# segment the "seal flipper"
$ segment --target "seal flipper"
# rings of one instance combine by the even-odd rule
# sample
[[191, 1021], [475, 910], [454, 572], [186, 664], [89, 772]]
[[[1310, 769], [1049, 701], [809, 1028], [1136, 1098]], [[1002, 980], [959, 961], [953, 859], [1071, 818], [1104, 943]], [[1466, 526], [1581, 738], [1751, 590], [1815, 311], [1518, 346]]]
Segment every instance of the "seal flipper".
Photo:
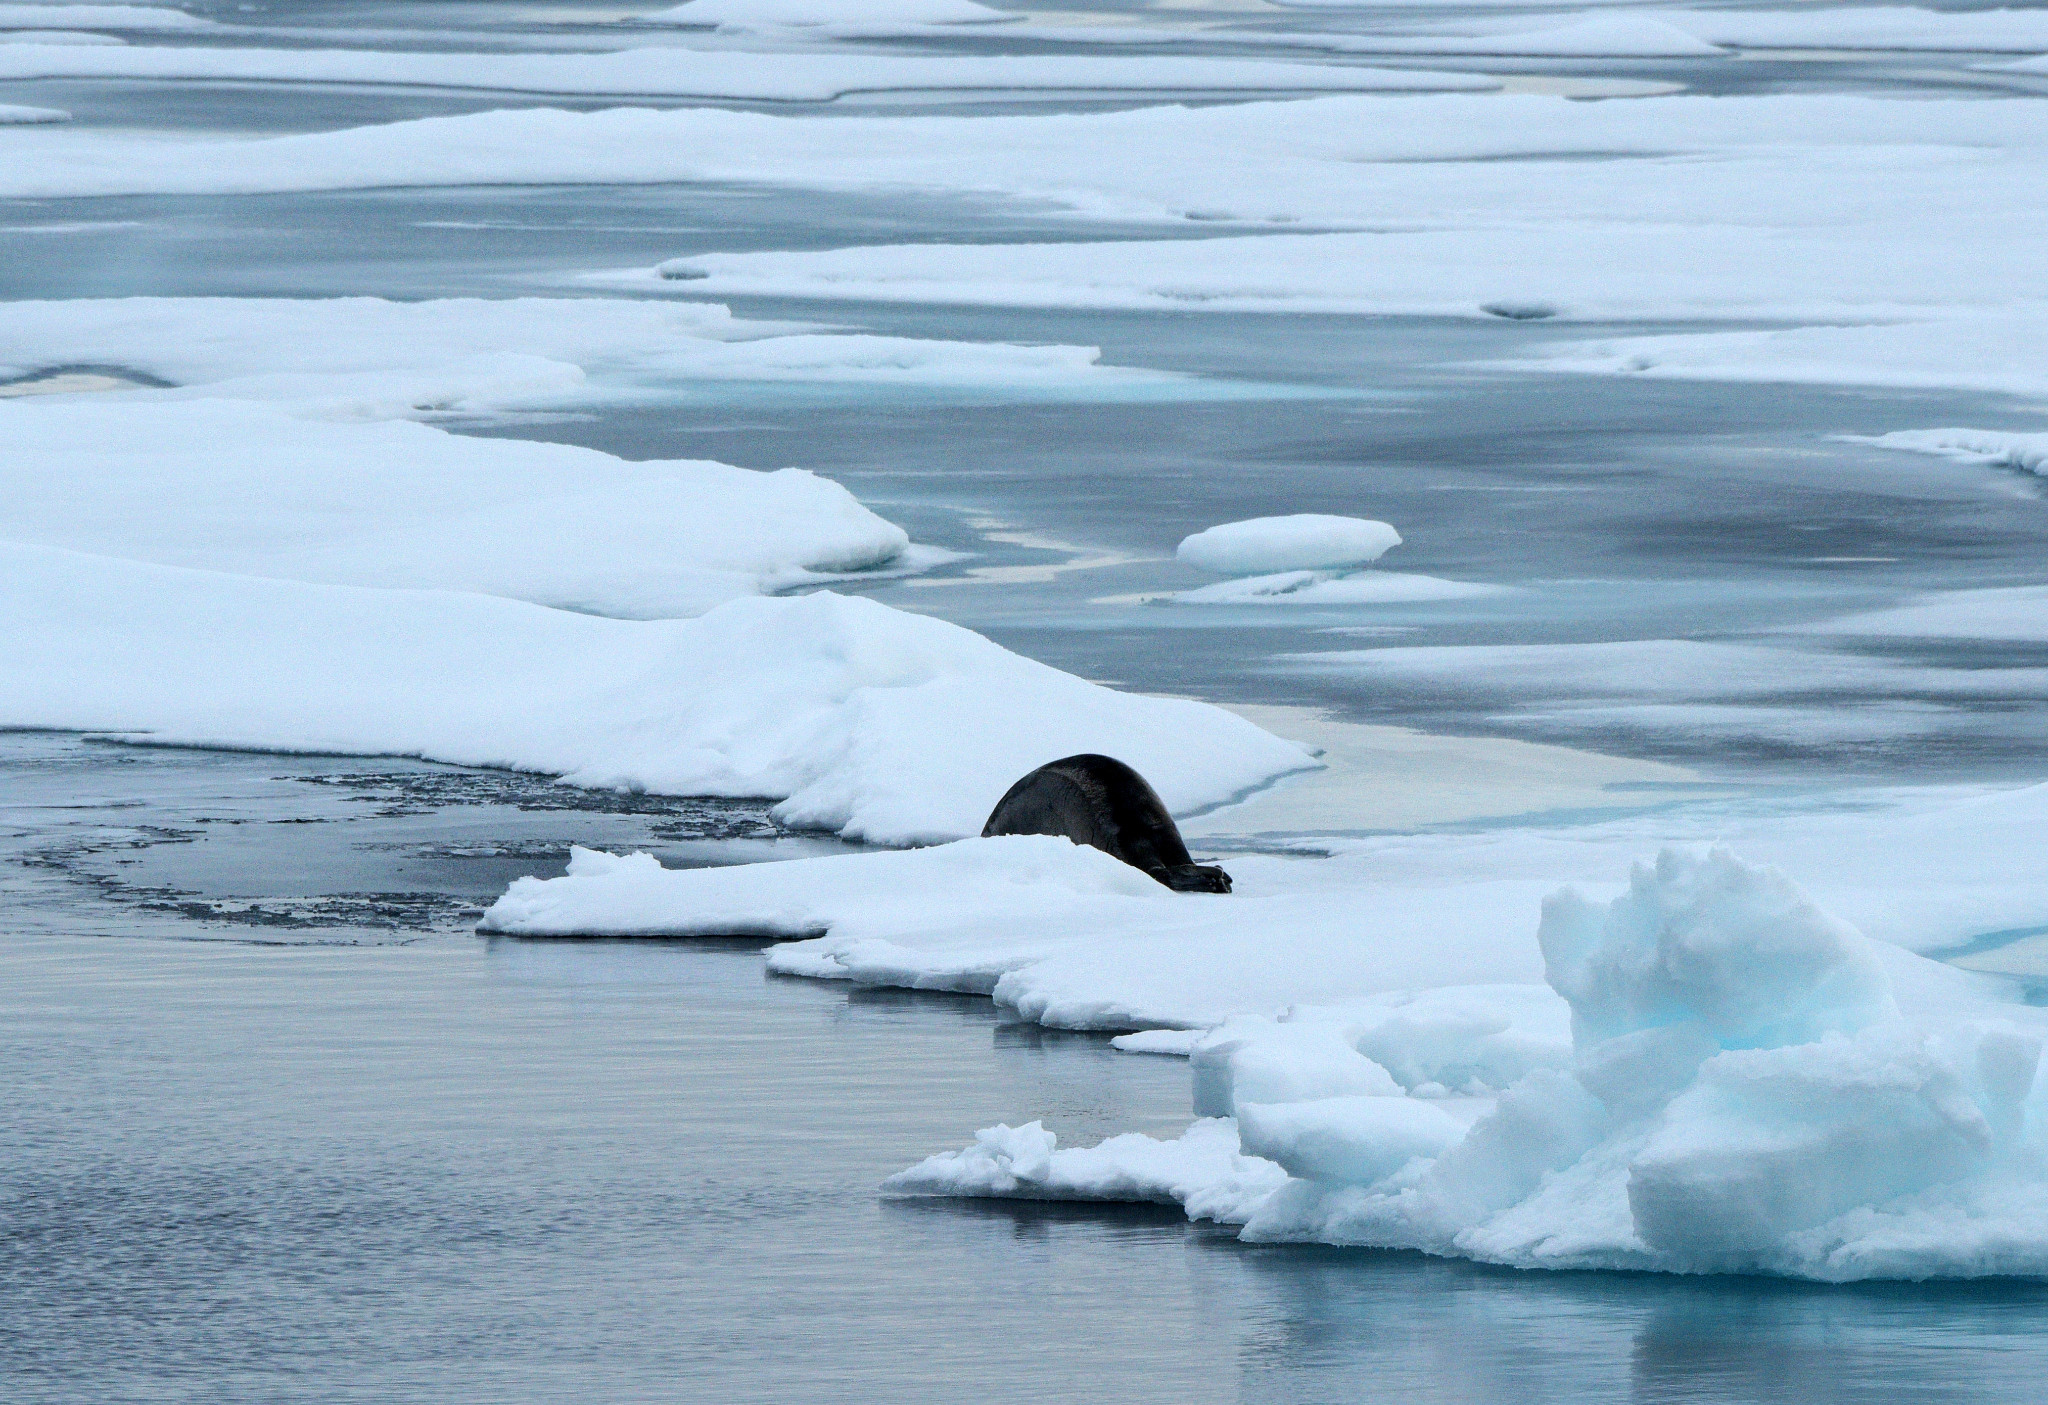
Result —
[[1155, 791], [1132, 767], [1100, 754], [1078, 754], [1043, 765], [1016, 782], [997, 804], [984, 828], [983, 837], [1012, 834], [1059, 835], [1099, 849], [1148, 874], [1175, 891], [1228, 893], [1232, 883], [1223, 869], [1194, 863], [1172, 818]]

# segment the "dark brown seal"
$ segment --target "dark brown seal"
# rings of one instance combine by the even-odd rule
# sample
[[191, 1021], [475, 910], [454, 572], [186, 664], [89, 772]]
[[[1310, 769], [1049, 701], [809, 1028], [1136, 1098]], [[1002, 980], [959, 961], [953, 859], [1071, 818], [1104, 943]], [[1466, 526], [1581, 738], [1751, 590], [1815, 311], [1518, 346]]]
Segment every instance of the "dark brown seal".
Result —
[[1231, 879], [1221, 868], [1195, 864], [1169, 812], [1151, 786], [1131, 767], [1106, 755], [1080, 754], [1051, 762], [1025, 775], [1006, 792], [984, 826], [983, 837], [1022, 834], [1058, 835], [1103, 851], [1144, 872], [1175, 891], [1230, 893]]

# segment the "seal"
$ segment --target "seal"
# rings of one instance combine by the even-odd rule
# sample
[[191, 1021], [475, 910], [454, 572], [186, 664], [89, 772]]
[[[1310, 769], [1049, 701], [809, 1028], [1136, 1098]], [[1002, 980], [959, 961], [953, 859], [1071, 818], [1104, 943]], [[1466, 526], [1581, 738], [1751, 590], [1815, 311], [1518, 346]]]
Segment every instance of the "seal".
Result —
[[1081, 753], [1048, 763], [1022, 777], [1002, 797], [984, 826], [983, 837], [1023, 834], [1057, 835], [1096, 848], [1144, 872], [1175, 891], [1230, 893], [1231, 879], [1221, 868], [1195, 864], [1171, 816], [1155, 791], [1135, 769], [1109, 756]]

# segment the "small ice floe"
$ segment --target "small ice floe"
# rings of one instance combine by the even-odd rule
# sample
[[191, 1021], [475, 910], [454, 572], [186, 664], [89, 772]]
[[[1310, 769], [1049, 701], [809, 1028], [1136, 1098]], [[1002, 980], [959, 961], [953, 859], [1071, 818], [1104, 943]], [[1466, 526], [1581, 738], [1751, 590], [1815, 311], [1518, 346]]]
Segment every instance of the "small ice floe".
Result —
[[2048, 478], [2048, 433], [1995, 431], [1960, 428], [1896, 431], [1876, 436], [1852, 436], [1860, 441], [1885, 448], [1936, 455], [1966, 463], [2017, 469]]
[[1182, 604], [1286, 604], [1311, 605], [1397, 604], [1460, 599], [1500, 593], [1501, 587], [1414, 575], [1359, 570], [1402, 541], [1397, 531], [1386, 522], [1321, 514], [1302, 514], [1226, 523], [1184, 538], [1175, 554], [1185, 565], [1240, 578], [1179, 593], [1171, 598]]
[[1242, 1238], [1410, 1249], [1520, 1267], [1775, 1274], [1833, 1281], [2048, 1275], [2048, 1088], [2038, 1076], [2045, 1026], [2040, 1011], [1965, 994], [1954, 973], [1883, 949], [1819, 908], [1785, 878], [1725, 852], [1671, 851], [1636, 869], [1626, 892], [1607, 902], [1564, 889], [1545, 902], [1539, 934], [1550, 989], [1441, 990], [1380, 1008], [1304, 1011], [1291, 1020], [1230, 1022], [1194, 1045], [1198, 1122], [1179, 1140], [1118, 1136], [1096, 1148], [1061, 1148], [1038, 1124], [988, 1129], [966, 1150], [934, 1156], [885, 1182], [891, 1192], [1032, 1198], [1174, 1200], [1191, 1215], [1243, 1226]]
[[19, 125], [61, 123], [72, 121], [72, 114], [67, 110], [29, 106], [0, 104], [0, 125]]
[[1481, 306], [1481, 311], [1495, 317], [1513, 321], [1545, 320], [1558, 315], [1558, 309], [1551, 304], [1540, 302], [1504, 300], [1486, 303]]

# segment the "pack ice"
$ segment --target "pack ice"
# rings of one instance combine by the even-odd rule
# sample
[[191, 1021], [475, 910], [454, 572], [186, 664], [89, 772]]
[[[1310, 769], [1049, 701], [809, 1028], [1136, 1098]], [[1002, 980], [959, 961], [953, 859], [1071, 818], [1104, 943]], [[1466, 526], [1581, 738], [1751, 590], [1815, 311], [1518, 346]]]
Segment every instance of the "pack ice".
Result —
[[1879, 949], [1780, 875], [1726, 852], [1669, 850], [1635, 869], [1627, 891], [1604, 903], [1567, 888], [1545, 901], [1539, 935], [1548, 987], [1449, 989], [1223, 1023], [1193, 1045], [1197, 1123], [1175, 1142], [1126, 1134], [1093, 1148], [1062, 1149], [1041, 1125], [990, 1128], [965, 1150], [934, 1156], [885, 1183], [902, 1193], [1173, 1200], [1195, 1215], [1240, 1225], [1242, 1238], [1410, 1249], [1520, 1267], [1777, 1274], [1827, 1280], [2048, 1274], [2048, 1093], [2037, 1087], [2043, 1024], [2037, 1012], [1963, 992], [1953, 972]]

